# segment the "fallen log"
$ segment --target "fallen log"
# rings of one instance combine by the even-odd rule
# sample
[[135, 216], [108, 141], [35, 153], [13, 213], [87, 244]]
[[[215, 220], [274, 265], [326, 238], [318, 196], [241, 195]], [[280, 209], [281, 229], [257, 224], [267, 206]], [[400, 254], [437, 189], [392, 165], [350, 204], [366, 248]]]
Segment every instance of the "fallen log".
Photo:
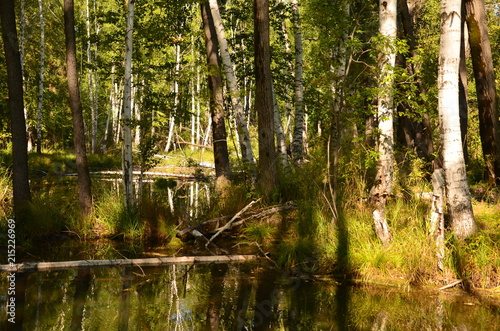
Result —
[[0, 272], [16, 272], [39, 271], [46, 271], [59, 270], [92, 268], [113, 267], [136, 266], [154, 266], [177, 265], [205, 264], [214, 263], [220, 264], [227, 263], [239, 263], [258, 260], [260, 258], [255, 255], [217, 255], [215, 256], [194, 256], [172, 257], [143, 258], [137, 259], [122, 259], [100, 260], [83, 260], [55, 262], [28, 262], [10, 265], [10, 264], [0, 265]]
[[260, 197], [258, 200], [250, 202], [250, 203], [241, 210], [233, 217], [232, 216], [231, 220], [227, 223], [209, 239], [205, 246], [206, 247], [222, 232], [230, 227], [232, 222], [235, 220], [242, 214], [247, 210], [254, 204], [261, 200]]
[[[298, 208], [292, 203], [290, 202], [283, 205], [272, 206], [256, 209], [250, 212], [245, 212], [238, 215], [240, 220], [236, 221], [235, 214], [223, 216], [207, 220], [195, 225], [189, 226], [177, 232], [177, 237], [182, 239], [186, 237], [187, 234], [194, 230], [200, 231], [201, 228], [212, 223], [216, 223], [228, 220], [235, 218], [232, 223], [230, 227], [231, 228], [238, 226], [247, 221], [257, 218], [265, 217], [275, 213], [288, 211]], [[217, 225], [215, 229], [209, 232], [214, 233], [225, 227]]]

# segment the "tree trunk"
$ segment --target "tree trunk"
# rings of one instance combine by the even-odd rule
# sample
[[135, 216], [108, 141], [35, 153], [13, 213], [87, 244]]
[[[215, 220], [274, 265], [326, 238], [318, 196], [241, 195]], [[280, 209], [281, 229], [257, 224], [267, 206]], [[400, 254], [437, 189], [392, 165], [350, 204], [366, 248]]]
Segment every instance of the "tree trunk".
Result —
[[74, 5], [73, 0], [64, 0], [64, 15], [66, 43], [66, 59], [68, 86], [70, 103], [70, 107], [72, 112], [73, 123], [75, 152], [76, 156], [76, 165], [78, 176], [79, 204], [81, 210], [84, 215], [88, 215], [92, 209], [91, 183], [86, 155], [85, 138], [84, 123], [78, 78], [76, 54], [76, 49], [74, 9]]
[[[468, 162], [468, 145], [467, 141], [468, 119], [468, 92], [467, 73], [464, 30], [465, 26], [465, 20], [462, 19], [461, 26], [461, 38], [460, 53], [459, 76], [459, 108], [460, 122], [461, 138], [463, 153], [464, 161], [466, 165]], [[462, 18], [466, 9], [462, 8]]]
[[480, 132], [483, 154], [487, 165], [489, 182], [493, 184], [497, 182], [500, 176], [500, 150], [499, 117], [497, 105], [495, 75], [490, 44], [487, 27], [487, 19], [485, 9], [484, 0], [465, 0], [466, 18], [468, 28], [469, 36], [470, 49], [475, 79], [478, 103]]
[[37, 134], [36, 147], [37, 153], [41, 154], [42, 134], [42, 124], [41, 126], [42, 118], [43, 101], [44, 91], [44, 83], [45, 61], [45, 29], [43, 11], [43, 4], [42, 0], [38, 0], [39, 9], [40, 29], [40, 35], [41, 39], [40, 44], [40, 64], [39, 91], [38, 96], [37, 119], [37, 128], [36, 132]]
[[272, 192], [276, 187], [278, 183], [274, 134], [274, 116], [273, 112], [272, 79], [270, 65], [269, 13], [269, 0], [254, 0], [254, 25], [255, 77], [255, 106], [258, 116], [259, 154], [259, 184], [264, 195], [269, 198]]
[[279, 154], [278, 152], [278, 157], [280, 164], [282, 170], [289, 170], [290, 167], [288, 161], [287, 148], [286, 144], [286, 140], [282, 125], [280, 113], [276, 96], [274, 88], [274, 83], [272, 89], [273, 101], [274, 123], [275, 128], [275, 132], [278, 148]]
[[209, 0], [210, 8], [220, 49], [220, 53], [224, 70], [228, 84], [236, 124], [237, 128], [240, 147], [243, 161], [251, 165], [254, 164], [254, 159], [248, 127], [246, 122], [242, 103], [236, 77], [233, 69], [233, 65], [230, 56], [226, 37], [217, 2], [217, 0]]
[[397, 26], [397, 0], [390, 0], [388, 1], [380, 1], [380, 9], [379, 13], [380, 19], [380, 33], [384, 39], [384, 49], [379, 55], [379, 66], [380, 70], [378, 106], [378, 115], [379, 139], [378, 144], [379, 158], [375, 183], [370, 192], [370, 197], [376, 208], [373, 214], [376, 232], [383, 243], [389, 242], [391, 237], [385, 215], [385, 205], [388, 198], [392, 193], [393, 189], [394, 151], [394, 141], [393, 118], [394, 111], [393, 96], [393, 88], [392, 76], [394, 72], [395, 60], [396, 57], [394, 51], [393, 46], [396, 40]]
[[132, 112], [131, 108], [132, 102], [132, 62], [134, 18], [134, 0], [128, 0], [128, 9], [126, 29], [125, 71], [124, 76], [123, 106], [122, 117], [123, 142], [122, 153], [123, 180], [125, 205], [128, 209], [133, 209], [135, 205], [135, 201], [133, 185], [133, 167], [131, 122], [132, 118]]
[[[27, 140], [26, 135], [26, 124], [24, 114], [23, 87], [23, 81], [21, 63], [21, 57], [19, 51], [15, 17], [14, 0], [0, 0], [0, 16], [2, 28], [2, 34], [7, 70], [7, 80], [10, 112], [11, 120], [13, 169], [13, 176], [14, 212], [17, 218], [21, 217], [21, 212], [26, 203], [31, 200], [28, 172]], [[21, 224], [16, 224], [16, 227], [21, 226]]]
[[438, 80], [438, 98], [439, 118], [441, 129], [443, 157], [443, 165], [445, 172], [445, 178], [447, 197], [453, 233], [461, 240], [472, 234], [477, 230], [473, 215], [467, 179], [460, 132], [459, 101], [459, 76], [461, 33], [461, 0], [442, 0], [441, 5], [441, 35]]
[[293, 23], [295, 31], [295, 75], [294, 79], [295, 101], [295, 124], [292, 145], [292, 151], [294, 162], [299, 165], [302, 162], [304, 154], [304, 142], [303, 138], [304, 132], [304, 122], [303, 99], [303, 57], [302, 38], [299, 9], [298, 0], [293, 0], [291, 1], [293, 16]]
[[201, 5], [202, 17], [205, 35], [205, 40], [207, 56], [208, 72], [209, 74], [208, 79], [210, 94], [210, 109], [212, 121], [213, 147], [215, 168], [217, 180], [215, 185], [222, 186], [229, 180], [230, 175], [229, 152], [228, 154], [227, 138], [223, 105], [223, 99], [222, 80], [220, 74], [219, 62], [217, 49], [218, 45], [213, 18], [206, 2]]

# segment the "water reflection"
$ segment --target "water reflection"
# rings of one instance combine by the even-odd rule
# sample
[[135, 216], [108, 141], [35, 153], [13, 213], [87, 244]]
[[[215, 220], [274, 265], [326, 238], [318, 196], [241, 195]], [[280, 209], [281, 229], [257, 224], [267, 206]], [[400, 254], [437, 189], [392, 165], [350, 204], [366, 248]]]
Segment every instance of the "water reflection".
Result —
[[[160, 268], [120, 268], [58, 271], [19, 275], [16, 319], [18, 328], [21, 322], [24, 330], [189, 330], [419, 330], [500, 330], [500, 314], [471, 296], [419, 291], [401, 292], [395, 289], [381, 288], [361, 288], [337, 285], [334, 281], [313, 281], [270, 271], [258, 265], [220, 265], [175, 266]], [[3, 276], [0, 285], [0, 293], [5, 293], [8, 286]], [[0, 309], [5, 312], [7, 300], [3, 296], [0, 303]], [[7, 325], [6, 314], [1, 314], [0, 319], [1, 325]]]

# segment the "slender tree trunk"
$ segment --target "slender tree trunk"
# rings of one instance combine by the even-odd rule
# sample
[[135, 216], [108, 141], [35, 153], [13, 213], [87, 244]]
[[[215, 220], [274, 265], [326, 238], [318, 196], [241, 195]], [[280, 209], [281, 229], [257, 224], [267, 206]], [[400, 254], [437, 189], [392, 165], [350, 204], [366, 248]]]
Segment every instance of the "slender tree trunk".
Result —
[[286, 140], [284, 132], [277, 100], [274, 88], [274, 83], [273, 86], [272, 92], [273, 96], [273, 102], [274, 120], [275, 132], [278, 148], [279, 153], [278, 154], [278, 158], [280, 162], [280, 165], [283, 170], [288, 170], [290, 167], [288, 163], [288, 159], [287, 150]]
[[292, 151], [294, 162], [299, 165], [302, 162], [304, 154], [304, 142], [303, 138], [304, 132], [304, 122], [303, 99], [303, 58], [302, 35], [298, 0], [293, 0], [291, 1], [293, 16], [293, 21], [295, 33], [295, 75], [294, 79], [295, 101], [295, 124], [292, 145]]
[[91, 36], [91, 30], [90, 13], [89, 0], [86, 0], [86, 16], [87, 42], [87, 61], [89, 66], [88, 73], [88, 90], [90, 102], [91, 110], [91, 153], [95, 154], [97, 150], [97, 126], [98, 112], [95, 100], [96, 98], [94, 84], [94, 75], [92, 67], [93, 66]]
[[[465, 26], [465, 21], [466, 20], [462, 19], [461, 26], [461, 38], [460, 53], [459, 76], [459, 110], [460, 118], [461, 138], [463, 153], [464, 160], [467, 165], [468, 162], [468, 145], [467, 141], [468, 119], [468, 92], [467, 73], [464, 30]], [[462, 17], [464, 17], [465, 9], [462, 2]]]
[[37, 115], [37, 140], [36, 145], [37, 153], [41, 154], [42, 134], [42, 124], [41, 126], [42, 118], [43, 101], [44, 91], [44, 83], [45, 61], [45, 28], [43, 12], [43, 4], [42, 0], [38, 0], [39, 9], [40, 27], [40, 35], [41, 39], [40, 46], [40, 71], [38, 100]]
[[241, 95], [233, 68], [223, 24], [218, 7], [217, 0], [210, 0], [210, 8], [214, 23], [218, 41], [220, 48], [220, 52], [224, 70], [228, 84], [229, 91], [231, 96], [231, 101], [235, 118], [241, 152], [243, 161], [249, 164], [254, 164], [254, 159], [248, 127], [245, 118], [243, 106], [240, 95]]
[[441, 36], [438, 81], [438, 96], [439, 118], [441, 129], [443, 157], [443, 165], [445, 172], [445, 180], [449, 210], [453, 231], [458, 238], [462, 239], [474, 233], [477, 229], [473, 214], [467, 180], [460, 132], [459, 103], [459, 76], [461, 33], [461, 0], [441, 0]]
[[180, 45], [175, 45], [176, 63], [175, 69], [174, 92], [174, 111], [171, 115], [169, 121], [169, 132], [166, 145], [165, 152], [169, 151], [171, 147], [174, 135], [175, 128], [176, 114], [178, 110], [179, 102], [179, 87], [178, 76], [180, 72], [181, 66], [181, 54]]
[[[24, 113], [23, 88], [23, 81], [21, 64], [16, 27], [14, 1], [12, 0], [0, 0], [0, 15], [2, 30], [2, 34], [7, 70], [7, 81], [11, 122], [12, 142], [13, 172], [12, 181], [13, 179], [14, 212], [17, 218], [21, 218], [21, 212], [26, 203], [31, 200], [28, 172], [27, 137], [26, 136], [26, 125]], [[17, 227], [23, 224], [16, 224]]]
[[379, 57], [380, 76], [379, 81], [378, 115], [379, 139], [378, 144], [379, 158], [377, 169], [376, 181], [370, 192], [370, 197], [376, 208], [373, 214], [376, 232], [383, 243], [387, 243], [391, 240], [391, 236], [385, 215], [385, 208], [386, 202], [393, 190], [394, 152], [394, 141], [393, 118], [394, 113], [392, 76], [394, 71], [395, 61], [395, 55], [393, 47], [396, 40], [397, 28], [397, 0], [381, 1], [379, 9], [380, 21], [380, 33], [384, 39], [385, 47]]
[[123, 102], [122, 121], [123, 138], [122, 157], [123, 179], [125, 206], [130, 209], [135, 208], [135, 201], [133, 183], [133, 169], [131, 119], [132, 121], [132, 62], [134, 18], [134, 0], [128, 0], [128, 9], [126, 29], [125, 71], [124, 78]]
[[208, 3], [201, 3], [201, 10], [205, 36], [205, 42], [207, 55], [208, 73], [208, 82], [210, 93], [210, 108], [212, 123], [214, 161], [217, 180], [216, 185], [220, 187], [226, 185], [230, 175], [229, 152], [228, 154], [227, 138], [223, 105], [223, 98], [222, 81], [220, 73], [218, 54], [218, 43], [213, 18]]
[[264, 195], [269, 198], [273, 190], [277, 187], [278, 183], [274, 134], [274, 119], [272, 89], [272, 79], [270, 65], [269, 6], [269, 0], [254, 0], [254, 47], [255, 55], [254, 59], [255, 63], [255, 106], [258, 116], [259, 152], [259, 184]]
[[64, 15], [66, 43], [66, 65], [70, 103], [70, 107], [72, 112], [74, 136], [74, 140], [76, 159], [76, 165], [78, 176], [78, 180], [79, 200], [80, 208], [83, 214], [88, 215], [92, 209], [91, 182], [87, 162], [85, 142], [85, 136], [83, 115], [78, 78], [76, 55], [76, 47], [74, 9], [74, 5], [73, 0], [64, 0]]
[[478, 103], [480, 132], [483, 154], [487, 165], [489, 182], [493, 184], [498, 183], [500, 175], [500, 150], [499, 115], [497, 105], [495, 75], [493, 64], [490, 41], [488, 36], [487, 23], [484, 0], [464, 0], [466, 11], [466, 19], [468, 28], [470, 48], [476, 87]]

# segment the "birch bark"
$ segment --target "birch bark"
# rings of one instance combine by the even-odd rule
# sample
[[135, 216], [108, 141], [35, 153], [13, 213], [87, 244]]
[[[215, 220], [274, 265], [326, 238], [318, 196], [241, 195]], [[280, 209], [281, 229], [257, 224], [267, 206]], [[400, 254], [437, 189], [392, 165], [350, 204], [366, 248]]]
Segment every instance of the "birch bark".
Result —
[[221, 59], [228, 84], [229, 91], [231, 96], [231, 103], [233, 108], [234, 116], [237, 128], [239, 143], [242, 155], [242, 159], [247, 163], [251, 165], [255, 163], [251, 143], [250, 136], [240, 96], [240, 92], [230, 56], [226, 37], [217, 2], [217, 0], [210, 0], [210, 10], [214, 21], [220, 52]]
[[125, 205], [127, 208], [134, 209], [135, 201], [133, 185], [133, 167], [132, 144], [132, 132], [131, 128], [132, 112], [132, 63], [134, 16], [134, 0], [128, 0], [128, 9], [126, 29], [125, 71], [124, 78], [122, 121], [123, 138], [122, 157], [123, 179]]
[[383, 243], [387, 243], [391, 240], [391, 236], [385, 215], [385, 205], [388, 198], [392, 193], [393, 189], [394, 153], [394, 141], [393, 118], [394, 111], [393, 94], [393, 77], [395, 62], [395, 43], [397, 31], [397, 0], [391, 0], [385, 1], [381, 0], [379, 7], [380, 26], [379, 31], [382, 37], [384, 45], [383, 49], [379, 55], [378, 63], [380, 70], [378, 106], [378, 119], [379, 137], [378, 144], [379, 158], [377, 169], [376, 181], [370, 192], [370, 197], [376, 208], [373, 214], [376, 232]]
[[438, 97], [439, 119], [442, 139], [443, 161], [443, 167], [445, 171], [445, 180], [448, 206], [453, 230], [458, 239], [462, 239], [474, 233], [477, 229], [472, 210], [470, 194], [467, 181], [461, 138], [459, 111], [459, 73], [461, 38], [461, 0], [441, 0], [441, 34], [438, 79]]

